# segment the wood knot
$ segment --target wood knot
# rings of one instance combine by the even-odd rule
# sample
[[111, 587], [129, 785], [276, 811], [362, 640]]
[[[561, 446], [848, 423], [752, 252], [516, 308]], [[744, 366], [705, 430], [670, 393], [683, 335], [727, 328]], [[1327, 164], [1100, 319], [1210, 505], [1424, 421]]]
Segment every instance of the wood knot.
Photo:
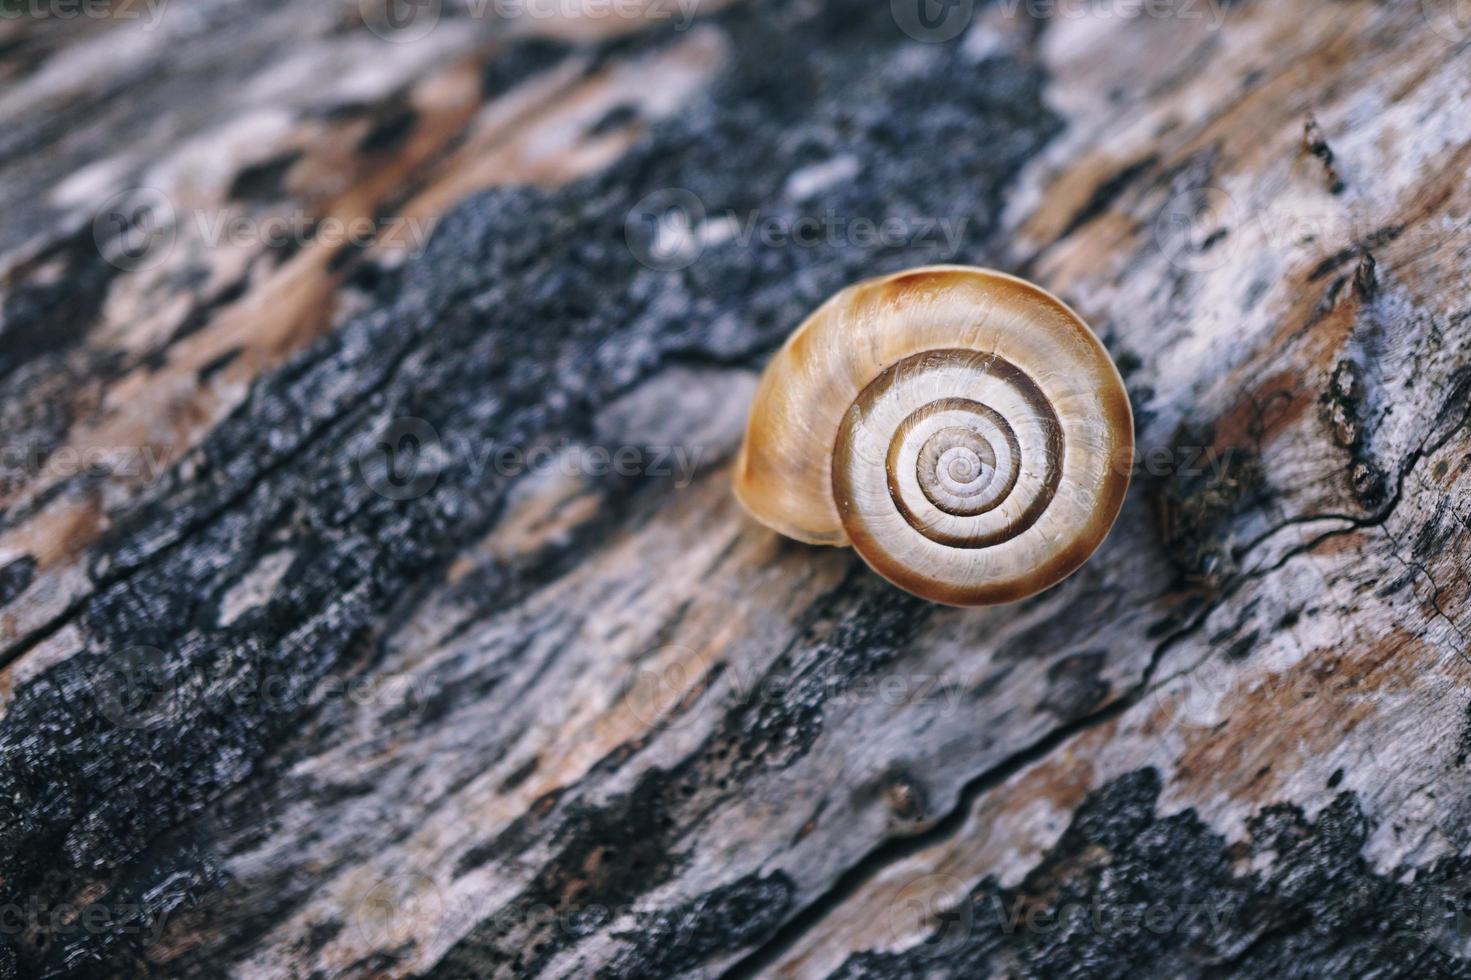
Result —
[[1368, 510], [1377, 510], [1386, 498], [1387, 483], [1385, 475], [1379, 467], [1368, 460], [1360, 459], [1353, 464], [1350, 471], [1350, 483], [1356, 499]]
[[1360, 256], [1354, 273], [1353, 282], [1355, 292], [1360, 299], [1366, 301], [1373, 298], [1378, 288], [1377, 263], [1373, 255], [1366, 249]]
[[1363, 384], [1359, 368], [1354, 362], [1345, 359], [1338, 362], [1331, 377], [1329, 387], [1323, 399], [1327, 421], [1335, 444], [1344, 448], [1350, 448], [1358, 443], [1361, 435], [1360, 422]]
[[906, 821], [916, 821], [923, 818], [926, 808], [925, 796], [922, 789], [908, 776], [902, 775], [895, 777], [886, 784], [884, 792], [886, 803], [895, 816]]

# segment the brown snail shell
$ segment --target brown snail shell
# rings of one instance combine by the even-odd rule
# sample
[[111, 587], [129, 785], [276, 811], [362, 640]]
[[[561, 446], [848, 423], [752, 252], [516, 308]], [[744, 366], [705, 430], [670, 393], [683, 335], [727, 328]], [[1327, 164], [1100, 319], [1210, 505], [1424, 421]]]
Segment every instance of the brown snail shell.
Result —
[[751, 515], [782, 534], [813, 544], [852, 545], [874, 570], [903, 589], [934, 601], [955, 605], [984, 605], [1022, 599], [1054, 585], [1081, 566], [1104, 539], [1123, 504], [1133, 450], [1132, 412], [1121, 378], [1103, 346], [1076, 313], [1045, 290], [1007, 274], [962, 266], [933, 266], [864, 281], [833, 295], [794, 332], [765, 370], [756, 394], [734, 476], [734, 492]]

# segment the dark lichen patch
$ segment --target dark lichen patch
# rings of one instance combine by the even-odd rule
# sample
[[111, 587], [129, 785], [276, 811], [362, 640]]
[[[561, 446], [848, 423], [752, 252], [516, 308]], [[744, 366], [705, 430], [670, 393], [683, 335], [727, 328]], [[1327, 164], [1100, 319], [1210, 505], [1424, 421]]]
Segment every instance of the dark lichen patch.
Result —
[[733, 751], [729, 778], [740, 779], [761, 770], [784, 767], [806, 754], [823, 729], [828, 703], [867, 679], [876, 677], [897, 660], [904, 645], [933, 613], [934, 606], [907, 594], [899, 594], [862, 568], [811, 614], [813, 618], [837, 615], [826, 634], [814, 642], [793, 644], [767, 669], [758, 686], [737, 699], [725, 716], [720, 737]]
[[291, 195], [285, 185], [289, 173], [304, 155], [299, 151], [292, 151], [247, 166], [238, 171], [230, 187], [227, 195], [230, 200], [244, 202], [271, 202], [286, 199]]
[[779, 872], [768, 876], [749, 875], [707, 893], [682, 906], [641, 914], [637, 930], [617, 936], [629, 944], [613, 963], [598, 972], [599, 980], [640, 980], [647, 977], [672, 977], [686, 974], [720, 953], [758, 945], [772, 935], [788, 915], [796, 888], [789, 877]]
[[[195, 915], [201, 896], [221, 887], [226, 880], [208, 853], [193, 840], [184, 839], [178, 851], [133, 869], [105, 888], [88, 875], [58, 876], [55, 892], [69, 897], [52, 902], [37, 893], [24, 902], [24, 912], [11, 916], [5, 930], [14, 937], [25, 977], [148, 977], [154, 975], [147, 950], [167, 941], [169, 934], [182, 935], [181, 926]], [[10, 932], [17, 923], [24, 927], [18, 932]]]
[[[644, 893], [669, 880], [681, 862], [672, 843], [680, 832], [676, 816], [686, 805], [677, 773], [645, 772], [631, 792], [606, 806], [572, 805], [556, 839], [565, 843], [557, 857], [546, 865], [520, 898], [527, 906], [542, 904], [558, 907], [630, 908]], [[534, 973], [535, 961], [520, 964]]]
[[1138, 353], [1130, 350], [1124, 350], [1114, 353], [1115, 364], [1120, 374], [1126, 381], [1143, 367], [1143, 361]]
[[540, 761], [538, 757], [533, 756], [525, 761], [509, 774], [502, 782], [499, 789], [501, 793], [508, 794], [517, 788], [528, 778], [536, 772]]
[[1380, 876], [1360, 856], [1372, 827], [1352, 793], [1339, 793], [1312, 821], [1293, 805], [1270, 805], [1248, 821], [1245, 844], [1229, 844], [1189, 810], [1167, 815], [1156, 812], [1161, 785], [1155, 771], [1140, 769], [1090, 793], [1059, 840], [1015, 888], [1000, 888], [992, 877], [983, 879], [925, 942], [895, 953], [866, 952], [852, 956], [832, 976], [846, 978], [973, 977], [999, 973], [1052, 980], [1133, 976], [1287, 978], [1370, 975], [1401, 978], [1471, 976], [1471, 962], [1460, 955], [1471, 935], [1454, 913], [1471, 860], [1445, 858], [1416, 875], [1404, 867]]
[[29, 586], [34, 577], [37, 565], [33, 556], [25, 555], [12, 561], [0, 568], [0, 608], [10, 602]]
[[197, 376], [201, 384], [207, 384], [214, 376], [234, 362], [245, 349], [241, 347], [233, 347], [203, 365], [199, 370]]
[[638, 107], [634, 105], [624, 103], [615, 106], [602, 115], [587, 131], [587, 137], [596, 137], [608, 134], [636, 123], [641, 117]]
[[487, 65], [482, 74], [481, 87], [482, 95], [488, 99], [497, 98], [527, 78], [544, 71], [568, 57], [575, 50], [564, 43], [548, 40], [530, 39], [519, 43], [510, 45], [498, 52]]
[[[122, 249], [121, 242], [162, 217], [151, 212], [143, 203], [131, 208], [125, 202], [55, 244], [9, 274], [16, 284], [5, 296], [0, 315], [0, 380], [34, 359], [76, 346], [96, 321], [114, 277], [122, 273], [128, 253], [108, 251], [124, 261], [108, 262], [103, 250]], [[55, 265], [56, 274], [34, 275], [36, 269]]]
[[[684, 861], [676, 845], [698, 803], [684, 790], [694, 782], [688, 766], [672, 771], [653, 770], [643, 773], [632, 791], [598, 807], [574, 802], [557, 819], [557, 831], [549, 837], [563, 844], [510, 905], [495, 912], [456, 945], [430, 975], [437, 977], [482, 976], [503, 969], [517, 976], [536, 976], [556, 954], [592, 933], [631, 917], [641, 925], [619, 962], [662, 963], [670, 957], [693, 957], [692, 963], [717, 950], [738, 950], [755, 934], [763, 935], [777, 926], [792, 887], [783, 877], [743, 879], [716, 890], [683, 909], [649, 912], [642, 897], [673, 877]], [[768, 901], [780, 896], [777, 908], [733, 920], [726, 913], [744, 909], [756, 895]], [[515, 828], [496, 844], [496, 854], [481, 852], [478, 861], [514, 850], [521, 828]], [[649, 939], [679, 935], [688, 945], [678, 952]], [[633, 967], [615, 967], [610, 976], [641, 976]], [[761, 925], [763, 915], [777, 917]]]
[[1245, 659], [1253, 650], [1259, 638], [1259, 632], [1253, 631], [1232, 641], [1225, 651], [1227, 658], [1234, 660]]
[[384, 153], [397, 147], [409, 138], [417, 127], [420, 119], [418, 112], [410, 105], [401, 103], [391, 106], [379, 116], [358, 143], [357, 152], [366, 155]]

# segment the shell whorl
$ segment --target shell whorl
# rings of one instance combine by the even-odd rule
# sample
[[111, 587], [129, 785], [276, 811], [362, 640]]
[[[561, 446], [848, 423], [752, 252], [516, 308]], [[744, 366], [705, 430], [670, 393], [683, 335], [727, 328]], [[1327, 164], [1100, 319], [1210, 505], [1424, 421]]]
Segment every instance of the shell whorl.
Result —
[[851, 544], [875, 570], [901, 587], [932, 600], [958, 605], [979, 605], [1021, 599], [1060, 581], [1083, 563], [1107, 534], [1123, 502], [1133, 448], [1131, 411], [1122, 381], [1103, 347], [1076, 314], [1043, 289], [988, 269], [928, 267], [859, 283], [836, 294], [799, 327], [767, 368], [757, 392], [734, 479], [736, 495], [758, 519], [789, 536], [817, 544]]

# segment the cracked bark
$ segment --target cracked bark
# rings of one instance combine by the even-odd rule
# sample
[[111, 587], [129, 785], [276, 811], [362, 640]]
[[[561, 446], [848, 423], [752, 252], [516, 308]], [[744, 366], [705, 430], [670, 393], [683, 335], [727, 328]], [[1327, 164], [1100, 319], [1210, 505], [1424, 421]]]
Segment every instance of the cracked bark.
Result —
[[[920, 44], [900, 31], [886, 4], [759, 2], [712, 10], [694, 24], [491, 23], [451, 14], [420, 42], [386, 44], [341, 9], [297, 0], [259, 12], [208, 2], [145, 33], [123, 20], [65, 34], [38, 20], [0, 20], [9, 53], [0, 142], [0, 427], [0, 976], [1471, 976], [1467, 583], [1471, 310], [1468, 299], [1471, 38], [1437, 5], [1233, 3], [1220, 30], [1191, 16], [1028, 20], [988, 7], [953, 41]], [[1077, 307], [1121, 363], [1136, 411], [1142, 464], [1119, 526], [1093, 561], [1064, 585], [1016, 607], [959, 612], [896, 594], [847, 553], [780, 541], [733, 506], [727, 472], [758, 367], [810, 307], [853, 278], [936, 260], [992, 265], [1032, 276]], [[672, 271], [639, 263], [624, 224], [650, 193], [693, 192], [713, 232], [694, 263]], [[778, 242], [741, 231], [823, 217], [953, 221], [958, 240]], [[146, 186], [173, 206], [171, 247], [120, 268], [92, 218], [139, 202]], [[302, 216], [317, 230], [296, 243], [208, 242], [204, 219]], [[385, 235], [363, 248], [332, 243], [325, 223], [372, 217], [434, 226], [427, 250]], [[642, 452], [634, 475], [583, 465], [591, 448]], [[501, 465], [495, 452], [541, 448], [552, 466]]]

